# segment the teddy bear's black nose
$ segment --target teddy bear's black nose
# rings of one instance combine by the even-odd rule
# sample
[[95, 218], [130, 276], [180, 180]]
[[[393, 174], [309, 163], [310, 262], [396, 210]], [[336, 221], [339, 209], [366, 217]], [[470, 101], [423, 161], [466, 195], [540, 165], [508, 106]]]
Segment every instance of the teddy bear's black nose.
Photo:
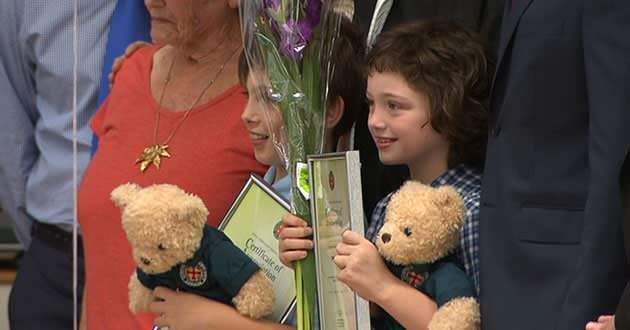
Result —
[[389, 233], [386, 233], [382, 234], [381, 238], [384, 244], [385, 243], [389, 243], [387, 242], [391, 241], [391, 235]]
[[147, 266], [151, 264], [151, 261], [148, 259], [143, 257], [142, 256], [141, 261], [144, 265], [148, 265]]

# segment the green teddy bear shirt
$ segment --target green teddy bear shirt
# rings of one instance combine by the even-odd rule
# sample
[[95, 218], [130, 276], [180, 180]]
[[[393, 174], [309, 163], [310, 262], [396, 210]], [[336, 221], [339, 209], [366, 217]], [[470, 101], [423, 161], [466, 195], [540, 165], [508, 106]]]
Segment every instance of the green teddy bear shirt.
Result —
[[[433, 263], [427, 264], [396, 265], [386, 260], [386, 264], [390, 271], [400, 279], [415, 288], [419, 290], [434, 300], [439, 308], [453, 299], [467, 297], [476, 297], [474, 285], [472, 280], [459, 265], [456, 257], [451, 255], [443, 258]], [[395, 319], [387, 313], [382, 324], [376, 327], [379, 329], [386, 329], [391, 330], [405, 329]]]
[[259, 268], [250, 258], [237, 247], [232, 242], [224, 233], [206, 224], [204, 228], [202, 241], [199, 248], [189, 260], [172, 268], [166, 272], [158, 274], [148, 274], [137, 267], [137, 275], [140, 282], [149, 289], [153, 289], [159, 286], [166, 287], [170, 289], [188, 292], [203, 296], [209, 299], [232, 305], [232, 298], [236, 296], [242, 287]]

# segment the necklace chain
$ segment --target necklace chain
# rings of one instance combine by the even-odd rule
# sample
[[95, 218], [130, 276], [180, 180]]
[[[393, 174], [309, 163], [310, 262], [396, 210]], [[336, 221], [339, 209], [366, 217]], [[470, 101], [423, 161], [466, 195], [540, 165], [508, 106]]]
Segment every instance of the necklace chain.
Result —
[[140, 169], [143, 173], [152, 164], [159, 168], [161, 161], [161, 157], [169, 158], [172, 156], [168, 151], [168, 144], [188, 117], [194, 108], [203, 97], [209, 89], [215, 82], [224, 70], [224, 69], [240, 48], [241, 47], [237, 47], [220, 67], [212, 78], [208, 82], [199, 95], [191, 104], [180, 121], [163, 143], [158, 143], [157, 138], [160, 121], [160, 113], [163, 103], [165, 92], [172, 78], [172, 72], [176, 61], [179, 56], [179, 52], [174, 58], [169, 67], [168, 73], [164, 81], [164, 85], [161, 91], [158, 106], [156, 110], [155, 120], [152, 145], [144, 149], [140, 157], [136, 160], [136, 164], [140, 164]]

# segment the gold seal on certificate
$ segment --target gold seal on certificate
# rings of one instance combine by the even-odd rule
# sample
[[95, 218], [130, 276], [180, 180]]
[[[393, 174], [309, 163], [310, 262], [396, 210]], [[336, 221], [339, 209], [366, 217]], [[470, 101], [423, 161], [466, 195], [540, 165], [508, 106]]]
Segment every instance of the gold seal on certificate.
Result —
[[317, 276], [318, 300], [320, 325], [320, 329], [357, 330], [370, 329], [369, 303], [358, 296], [345, 285], [337, 280], [338, 269], [332, 260], [336, 253], [336, 246], [341, 240], [343, 232], [347, 229], [364, 234], [364, 220], [362, 204], [359, 154], [357, 150], [348, 152], [309, 156], [308, 161], [310, 177], [311, 199], [311, 210], [313, 222]]
[[265, 181], [252, 174], [219, 227], [233, 242], [237, 246], [249, 256], [273, 282], [276, 296], [274, 311], [267, 319], [276, 322], [285, 323], [289, 314], [294, 307], [296, 295], [293, 270], [283, 265], [279, 259], [279, 252], [278, 235], [282, 217], [290, 212], [290, 205], [274, 192]]

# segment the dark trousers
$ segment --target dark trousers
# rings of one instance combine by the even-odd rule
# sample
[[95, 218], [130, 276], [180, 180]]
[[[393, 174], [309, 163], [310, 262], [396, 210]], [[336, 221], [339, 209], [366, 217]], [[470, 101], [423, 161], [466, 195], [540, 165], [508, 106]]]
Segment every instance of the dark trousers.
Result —
[[[24, 255], [20, 263], [16, 279], [13, 285], [9, 300], [9, 312], [10, 330], [33, 330], [37, 329], [58, 330], [66, 330], [73, 329], [73, 260], [71, 235], [53, 227], [39, 225], [35, 225], [31, 245]], [[82, 245], [80, 242], [78, 257], [78, 285], [77, 290], [79, 317], [84, 284], [84, 269]]]

